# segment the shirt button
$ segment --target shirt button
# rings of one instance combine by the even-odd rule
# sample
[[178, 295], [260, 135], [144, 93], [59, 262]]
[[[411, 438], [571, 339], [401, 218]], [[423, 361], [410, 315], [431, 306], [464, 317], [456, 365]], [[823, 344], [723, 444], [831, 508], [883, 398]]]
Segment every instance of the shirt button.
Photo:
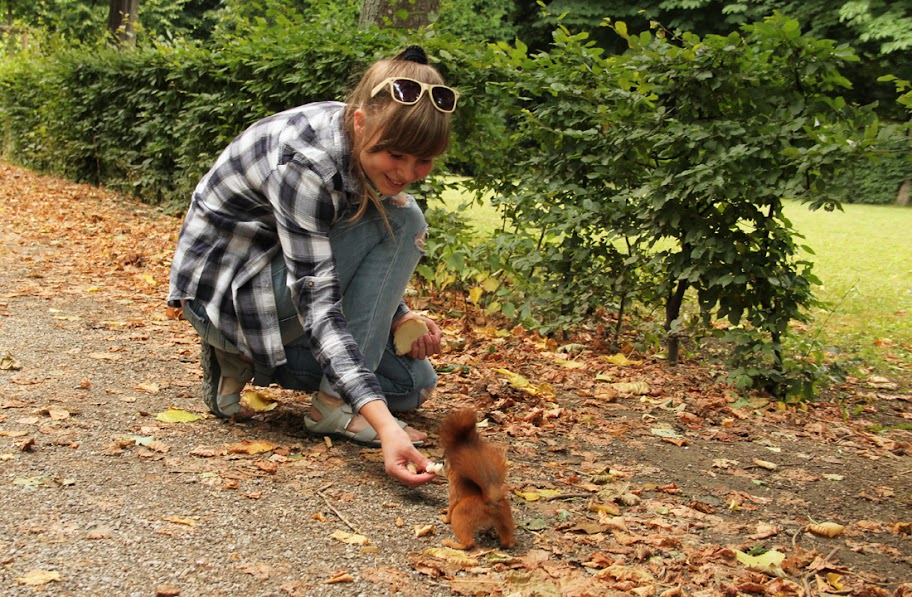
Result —
[[308, 282], [308, 286], [310, 287], [314, 287], [315, 283], [313, 281], [309, 281], [311, 282]]

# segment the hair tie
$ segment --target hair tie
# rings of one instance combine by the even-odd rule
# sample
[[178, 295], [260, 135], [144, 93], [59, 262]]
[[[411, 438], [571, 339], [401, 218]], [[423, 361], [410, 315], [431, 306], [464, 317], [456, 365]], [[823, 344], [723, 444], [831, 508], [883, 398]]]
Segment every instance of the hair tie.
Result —
[[402, 54], [401, 59], [415, 62], [420, 64], [427, 65], [428, 61], [426, 53], [422, 47], [417, 45], [413, 45], [407, 47]]

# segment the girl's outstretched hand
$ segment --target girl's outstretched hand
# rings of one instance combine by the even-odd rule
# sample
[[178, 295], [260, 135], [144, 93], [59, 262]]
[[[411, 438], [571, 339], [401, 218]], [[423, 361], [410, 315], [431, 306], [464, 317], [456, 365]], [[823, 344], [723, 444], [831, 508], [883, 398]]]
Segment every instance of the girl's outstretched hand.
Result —
[[[386, 473], [410, 488], [417, 487], [433, 479], [437, 475], [425, 471], [430, 461], [417, 450], [407, 435], [403, 432], [400, 437], [390, 437], [383, 440], [382, 445]], [[415, 472], [409, 469], [409, 464], [413, 464]]]

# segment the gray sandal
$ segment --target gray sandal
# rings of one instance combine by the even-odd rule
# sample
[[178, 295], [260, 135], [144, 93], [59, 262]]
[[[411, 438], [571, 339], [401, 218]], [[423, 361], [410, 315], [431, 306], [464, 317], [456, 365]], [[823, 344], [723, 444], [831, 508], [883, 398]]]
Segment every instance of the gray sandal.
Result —
[[201, 365], [203, 372], [203, 382], [202, 393], [204, 402], [212, 413], [220, 418], [227, 419], [244, 420], [250, 418], [251, 414], [241, 412], [242, 408], [240, 402], [240, 392], [221, 396], [222, 383], [224, 378], [221, 374], [221, 369], [215, 354], [215, 349], [207, 342], [201, 341]]
[[[315, 436], [329, 437], [335, 439], [345, 439], [360, 445], [379, 448], [381, 443], [376, 432], [370, 425], [357, 432], [348, 431], [347, 427], [355, 416], [351, 405], [344, 402], [336, 407], [328, 406], [314, 396], [311, 403], [321, 415], [320, 421], [315, 421], [309, 416], [305, 416], [305, 428], [308, 433]], [[401, 420], [395, 419], [401, 428], [405, 428], [407, 424]], [[424, 441], [416, 441], [412, 444], [419, 447]]]

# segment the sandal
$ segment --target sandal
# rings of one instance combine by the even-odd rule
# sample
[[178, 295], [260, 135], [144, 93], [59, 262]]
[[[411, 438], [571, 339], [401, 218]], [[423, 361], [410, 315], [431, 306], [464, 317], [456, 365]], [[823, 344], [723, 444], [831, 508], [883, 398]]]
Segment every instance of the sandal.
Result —
[[[348, 426], [355, 416], [351, 405], [343, 403], [335, 407], [325, 404], [314, 396], [311, 403], [321, 415], [320, 421], [315, 421], [309, 416], [305, 416], [305, 428], [308, 433], [315, 436], [329, 437], [335, 439], [346, 439], [360, 445], [371, 447], [380, 448], [381, 443], [376, 432], [370, 425], [357, 432], [348, 431]], [[407, 424], [401, 420], [395, 419], [401, 428], [405, 428]], [[424, 441], [416, 441], [412, 444], [419, 447]]]
[[225, 395], [221, 395], [222, 384], [225, 378], [221, 375], [221, 370], [213, 347], [204, 340], [201, 344], [200, 358], [203, 375], [202, 395], [204, 403], [215, 416], [225, 419], [244, 420], [252, 418], [254, 413], [240, 404], [240, 392]]

